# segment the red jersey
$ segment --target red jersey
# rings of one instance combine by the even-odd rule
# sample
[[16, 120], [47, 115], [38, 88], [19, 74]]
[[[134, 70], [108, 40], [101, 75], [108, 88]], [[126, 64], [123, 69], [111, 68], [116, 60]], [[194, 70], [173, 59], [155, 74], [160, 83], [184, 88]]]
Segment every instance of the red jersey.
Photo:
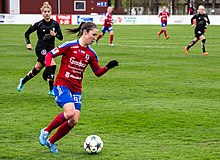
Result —
[[169, 12], [165, 11], [161, 11], [163, 12], [160, 12], [158, 16], [161, 16], [161, 22], [167, 22], [168, 15], [169, 16], [170, 16]]
[[[61, 63], [58, 75], [57, 76], [54, 84], [55, 86], [59, 86], [59, 85], [68, 87], [72, 92], [81, 92], [82, 90], [82, 85], [83, 75], [84, 71], [88, 64], [89, 64], [96, 76], [100, 76], [107, 72], [107, 68], [105, 67], [101, 68], [99, 64], [98, 63], [98, 58], [96, 53], [90, 46], [84, 47], [80, 46], [79, 42], [80, 41], [77, 40], [73, 41], [69, 41], [64, 43], [50, 51], [48, 54], [53, 54], [48, 56], [51, 57], [58, 57], [56, 56], [62, 55]], [[46, 56], [46, 65], [48, 60]]]
[[107, 27], [111, 27], [113, 22], [112, 23], [113, 18], [112, 20], [112, 14], [107, 12], [105, 16], [105, 18], [103, 26]]

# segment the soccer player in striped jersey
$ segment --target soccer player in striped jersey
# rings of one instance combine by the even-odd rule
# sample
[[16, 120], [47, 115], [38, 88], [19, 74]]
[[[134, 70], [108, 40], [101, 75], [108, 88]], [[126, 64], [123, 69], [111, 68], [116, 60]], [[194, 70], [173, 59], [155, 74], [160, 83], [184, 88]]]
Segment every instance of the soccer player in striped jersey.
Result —
[[[101, 68], [98, 62], [98, 57], [96, 53], [90, 46], [96, 40], [98, 33], [98, 29], [96, 25], [90, 21], [86, 23], [82, 24], [80, 28], [74, 29], [69, 29], [69, 32], [75, 33], [79, 30], [78, 38], [80, 39], [77, 40], [66, 42], [47, 53], [45, 60], [46, 62], [46, 68], [43, 74], [44, 79], [50, 79], [52, 74], [51, 65], [52, 58], [54, 58], [58, 56], [62, 56], [60, 69], [55, 81], [54, 86], [55, 98], [57, 105], [61, 107], [64, 111], [57, 115], [51, 122], [47, 127], [42, 129], [39, 138], [40, 143], [43, 147], [45, 145], [49, 147], [50, 151], [53, 153], [58, 153], [58, 150], [56, 146], [56, 142], [67, 134], [77, 123], [80, 116], [81, 108], [81, 98], [82, 86], [83, 74], [87, 66], [89, 65], [96, 76], [101, 76], [111, 69], [118, 65], [118, 62], [115, 60], [110, 61], [106, 66], [102, 67]], [[57, 131], [49, 138], [48, 137], [51, 132], [58, 127]]]
[[159, 33], [158, 31], [158, 38], [160, 38], [160, 36], [163, 32], [165, 37], [167, 39], [169, 39], [169, 35], [168, 37], [166, 29], [167, 23], [167, 19], [170, 15], [169, 12], [166, 11], [166, 6], [163, 6], [163, 11], [158, 14], [159, 19], [161, 16], [161, 23], [162, 29], [161, 29]]
[[112, 27], [113, 23], [113, 20], [112, 15], [113, 7], [109, 6], [107, 9], [107, 12], [105, 16], [104, 22], [101, 33], [99, 34], [96, 40], [96, 44], [98, 44], [99, 39], [103, 36], [104, 36], [104, 35], [107, 30], [110, 34], [110, 44], [108, 45], [113, 46], [114, 46], [113, 41], [114, 34], [113, 29], [113, 25]]

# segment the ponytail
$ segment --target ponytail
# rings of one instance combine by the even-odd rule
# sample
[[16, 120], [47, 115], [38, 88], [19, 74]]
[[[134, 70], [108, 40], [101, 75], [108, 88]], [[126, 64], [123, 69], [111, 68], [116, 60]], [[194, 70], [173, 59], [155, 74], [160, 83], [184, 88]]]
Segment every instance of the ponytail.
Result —
[[73, 34], [78, 33], [77, 37], [80, 38], [83, 34], [83, 30], [86, 30], [87, 32], [91, 30], [91, 29], [98, 28], [93, 22], [81, 22], [79, 26], [76, 28], [70, 29], [66, 29], [68, 33]]

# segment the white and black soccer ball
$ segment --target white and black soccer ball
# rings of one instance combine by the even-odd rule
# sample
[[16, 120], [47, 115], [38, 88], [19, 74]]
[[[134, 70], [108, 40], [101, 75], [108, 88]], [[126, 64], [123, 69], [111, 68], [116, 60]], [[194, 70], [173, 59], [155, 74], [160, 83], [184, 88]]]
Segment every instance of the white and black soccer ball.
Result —
[[101, 151], [103, 147], [103, 142], [101, 138], [99, 136], [95, 135], [91, 135], [87, 137], [84, 142], [84, 149], [85, 149], [87, 153], [92, 154], [96, 154], [100, 152], [101, 152]]

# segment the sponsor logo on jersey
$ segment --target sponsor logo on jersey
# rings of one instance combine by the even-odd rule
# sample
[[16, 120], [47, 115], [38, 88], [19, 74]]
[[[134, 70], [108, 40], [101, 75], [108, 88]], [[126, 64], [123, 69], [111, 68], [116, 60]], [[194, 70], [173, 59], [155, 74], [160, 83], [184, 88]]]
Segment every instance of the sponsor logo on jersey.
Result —
[[70, 63], [78, 66], [81, 67], [85, 68], [86, 66], [86, 64], [84, 63], [81, 62], [83, 61], [77, 62], [79, 61], [76, 61], [74, 57], [71, 57], [70, 59]]

